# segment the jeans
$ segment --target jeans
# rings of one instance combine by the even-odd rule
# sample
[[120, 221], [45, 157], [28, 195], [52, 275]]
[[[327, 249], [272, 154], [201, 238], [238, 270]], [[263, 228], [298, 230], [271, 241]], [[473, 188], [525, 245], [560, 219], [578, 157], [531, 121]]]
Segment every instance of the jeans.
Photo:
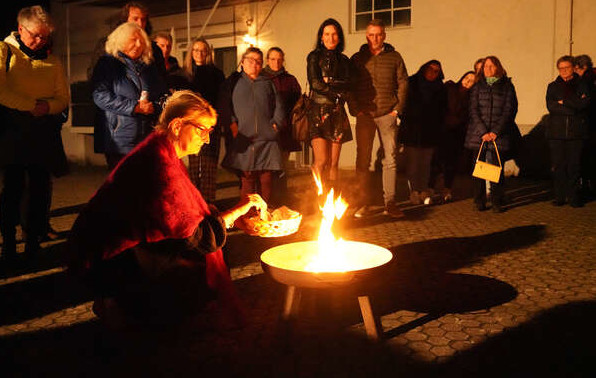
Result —
[[384, 157], [382, 161], [382, 181], [384, 202], [387, 203], [395, 200], [396, 172], [396, 157], [397, 151], [396, 140], [397, 130], [396, 117], [390, 113], [386, 115], [374, 118], [368, 115], [362, 115], [357, 117], [356, 130], [356, 141], [357, 145], [356, 164], [356, 169], [360, 178], [362, 200], [363, 204], [370, 202], [370, 195], [368, 190], [370, 183], [370, 169], [372, 151], [375, 134], [378, 130], [381, 146], [384, 152]]

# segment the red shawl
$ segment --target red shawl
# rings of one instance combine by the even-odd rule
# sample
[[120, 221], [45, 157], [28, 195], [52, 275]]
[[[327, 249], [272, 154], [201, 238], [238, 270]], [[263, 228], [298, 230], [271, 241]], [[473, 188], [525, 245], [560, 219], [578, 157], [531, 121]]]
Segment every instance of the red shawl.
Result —
[[192, 235], [198, 225], [209, 212], [208, 206], [189, 178], [185, 166], [177, 156], [173, 145], [161, 133], [153, 133], [142, 142], [128, 155], [118, 165], [84, 208], [74, 224], [69, 242], [71, 251], [76, 254], [75, 258], [85, 268], [91, 268], [96, 261], [111, 258], [128, 249], [142, 242], [155, 242], [170, 238], [186, 238]]
[[[100, 261], [109, 259], [142, 242], [156, 242], [170, 238], [181, 239], [191, 236], [205, 216], [210, 214], [209, 208], [202, 196], [190, 180], [185, 166], [177, 156], [174, 147], [163, 134], [155, 132], [149, 136], [122, 160], [80, 213], [72, 229], [68, 244], [71, 271], [84, 275]], [[220, 248], [220, 250], [206, 255], [206, 272], [208, 285], [218, 292], [219, 302], [240, 325], [244, 322], [243, 313]]]

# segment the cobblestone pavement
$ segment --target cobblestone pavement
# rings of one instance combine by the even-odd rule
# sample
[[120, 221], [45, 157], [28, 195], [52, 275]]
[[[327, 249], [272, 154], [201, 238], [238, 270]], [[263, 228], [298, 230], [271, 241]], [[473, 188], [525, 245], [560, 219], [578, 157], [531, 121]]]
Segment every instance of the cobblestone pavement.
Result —
[[[297, 195], [289, 203], [304, 214], [303, 226], [296, 235], [274, 239], [251, 237], [237, 231], [230, 232], [227, 249], [232, 276], [245, 306], [247, 325], [242, 328], [227, 326], [225, 321], [214, 321], [215, 312], [205, 314], [193, 324], [167, 329], [109, 331], [93, 316], [89, 295], [64, 272], [61, 263], [61, 247], [79, 209], [104, 179], [105, 170], [86, 168], [55, 181], [52, 224], [61, 234], [60, 240], [44, 243], [44, 253], [38, 260], [13, 269], [0, 269], [0, 376], [160, 377], [195, 376], [202, 374], [245, 377], [477, 377], [592, 377], [592, 361], [596, 356], [594, 320], [596, 316], [596, 202], [587, 203], [584, 208], [552, 207], [548, 182], [515, 178], [508, 179], [510, 204], [505, 213], [476, 212], [467, 196], [467, 178], [459, 178], [455, 202], [429, 206], [410, 206], [406, 201], [405, 184], [398, 181], [405, 218], [393, 221], [379, 213], [361, 221], [346, 217], [337, 227], [343, 238], [377, 244], [392, 250], [394, 258], [389, 266], [372, 277], [366, 288], [355, 285], [325, 290], [303, 289], [298, 315], [290, 322], [280, 320], [286, 287], [262, 273], [259, 254], [274, 245], [313, 238], [319, 218], [313, 188], [307, 173], [290, 176], [291, 191]], [[381, 317], [384, 338], [379, 342], [368, 341], [356, 299], [364, 290], [371, 299], [375, 314]], [[218, 191], [219, 204], [224, 207], [234, 202], [238, 192], [234, 183]], [[346, 184], [348, 196], [352, 185]]]

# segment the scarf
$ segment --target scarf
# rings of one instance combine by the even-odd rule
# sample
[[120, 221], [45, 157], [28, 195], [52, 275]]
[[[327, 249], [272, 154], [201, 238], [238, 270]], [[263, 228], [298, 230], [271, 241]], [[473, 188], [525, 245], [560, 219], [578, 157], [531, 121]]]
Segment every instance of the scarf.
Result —
[[501, 78], [495, 77], [486, 77], [486, 81], [489, 86], [491, 86]]
[[30, 58], [33, 60], [42, 60], [47, 59], [48, 55], [48, 51], [46, 48], [42, 48], [38, 50], [33, 50], [26, 46], [21, 39], [20, 34], [16, 33], [15, 38], [19, 45], [19, 49], [24, 53]]

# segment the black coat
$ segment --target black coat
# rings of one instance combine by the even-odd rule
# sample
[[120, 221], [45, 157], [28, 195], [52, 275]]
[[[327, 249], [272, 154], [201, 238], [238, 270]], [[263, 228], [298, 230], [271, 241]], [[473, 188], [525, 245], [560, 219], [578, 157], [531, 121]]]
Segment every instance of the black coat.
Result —
[[[520, 139], [519, 131], [515, 122], [515, 118], [518, 108], [518, 103], [515, 89], [509, 77], [502, 77], [492, 85], [488, 85], [484, 79], [475, 84], [470, 91], [470, 117], [465, 142], [465, 147], [472, 150], [478, 150], [482, 142], [482, 136], [487, 133], [492, 132], [497, 135], [496, 142], [499, 151], [504, 152], [512, 150], [515, 146], [516, 142]], [[492, 142], [488, 147], [492, 149]]]
[[399, 140], [407, 146], [418, 147], [435, 147], [438, 145], [443, 125], [445, 113], [447, 108], [447, 94], [444, 83], [439, 79], [433, 82], [429, 82], [424, 79], [422, 72], [420, 71], [409, 78], [408, 91], [402, 122], [402, 129], [399, 133]]
[[[588, 117], [590, 102], [590, 92], [587, 83], [581, 79], [576, 74], [572, 79], [566, 82], [560, 76], [554, 81], [550, 83], [547, 89], [546, 100], [546, 104], [550, 114], [549, 120], [547, 123], [546, 135], [547, 139], [562, 139], [566, 140], [577, 139], [587, 139], [589, 135]], [[562, 100], [562, 105], [558, 102]]]

